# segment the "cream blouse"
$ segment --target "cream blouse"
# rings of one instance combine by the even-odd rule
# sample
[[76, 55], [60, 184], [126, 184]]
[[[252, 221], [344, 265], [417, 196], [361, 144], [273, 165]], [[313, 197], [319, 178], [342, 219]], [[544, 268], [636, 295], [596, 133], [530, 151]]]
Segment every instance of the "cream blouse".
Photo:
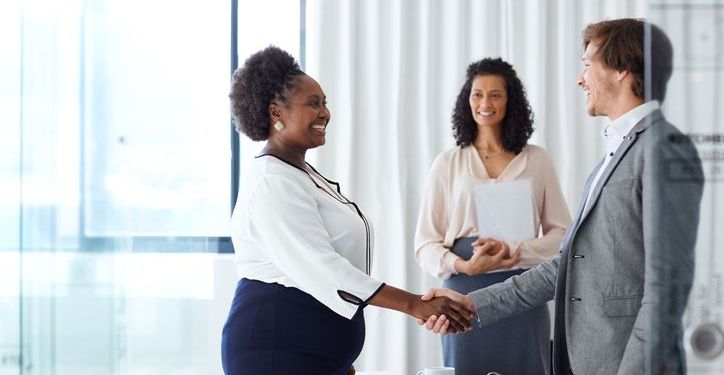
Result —
[[458, 256], [450, 251], [456, 239], [464, 237], [478, 237], [474, 198], [474, 187], [480, 184], [487, 184], [524, 179], [532, 179], [532, 188], [534, 216], [534, 224], [542, 235], [510, 245], [512, 255], [517, 251], [521, 252], [520, 262], [516, 268], [531, 268], [555, 255], [565, 231], [571, 220], [569, 211], [562, 193], [554, 166], [548, 153], [541, 147], [529, 144], [511, 161], [497, 178], [490, 178], [474, 146], [456, 147], [440, 154], [434, 161], [429, 174], [422, 204], [418, 219], [415, 240], [415, 257], [420, 266], [435, 277], [447, 278], [456, 273], [454, 263]]

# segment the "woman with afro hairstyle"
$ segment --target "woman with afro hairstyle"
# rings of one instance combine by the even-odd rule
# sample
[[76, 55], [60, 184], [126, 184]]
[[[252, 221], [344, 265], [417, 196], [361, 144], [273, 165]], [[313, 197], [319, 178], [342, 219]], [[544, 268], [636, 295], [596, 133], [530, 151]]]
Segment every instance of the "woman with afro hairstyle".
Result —
[[[437, 156], [430, 170], [415, 235], [415, 254], [418, 264], [435, 277], [444, 279], [443, 286], [464, 294], [505, 280], [554, 256], [571, 217], [560, 188], [551, 158], [544, 149], [527, 143], [533, 131], [533, 115], [522, 84], [512, 66], [499, 58], [486, 58], [469, 65], [465, 82], [457, 98], [452, 116], [452, 127], [457, 146]], [[550, 324], [548, 307], [544, 305], [512, 318], [458, 335], [446, 335], [442, 337], [444, 364], [455, 367], [459, 374], [477, 374], [495, 371], [505, 374], [548, 374], [550, 358], [549, 340]], [[478, 185], [504, 183], [509, 181], [528, 181], [531, 187], [535, 230], [536, 236], [513, 243], [494, 238], [479, 238], [476, 224], [474, 190]], [[446, 317], [435, 316], [427, 321], [428, 327], [433, 324], [437, 333], [448, 323]]]
[[305, 161], [306, 151], [324, 144], [330, 113], [323, 90], [317, 82], [302, 71], [291, 55], [273, 45], [254, 54], [234, 73], [230, 96], [232, 113], [238, 130], [255, 141], [267, 141], [262, 153], [255, 158], [248, 177], [243, 182], [231, 220], [231, 234], [235, 251], [235, 264], [240, 278], [222, 334], [222, 364], [226, 374], [318, 374], [341, 375], [355, 372], [351, 365], [362, 350], [365, 334], [363, 308], [369, 304], [397, 310], [419, 319], [451, 314], [453, 331], [469, 330], [472, 311], [446, 297], [424, 302], [420, 296], [387, 285], [369, 277], [373, 244], [370, 224], [358, 206], [342, 194], [339, 184], [324, 177]]

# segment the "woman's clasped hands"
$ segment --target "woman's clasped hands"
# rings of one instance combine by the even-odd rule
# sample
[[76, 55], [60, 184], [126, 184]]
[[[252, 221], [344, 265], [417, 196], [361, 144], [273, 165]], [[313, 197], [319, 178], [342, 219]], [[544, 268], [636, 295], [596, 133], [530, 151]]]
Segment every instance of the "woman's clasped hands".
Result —
[[473, 254], [469, 260], [458, 259], [455, 264], [455, 267], [458, 272], [470, 276], [476, 275], [497, 269], [507, 269], [516, 265], [520, 259], [520, 251], [516, 251], [511, 255], [510, 247], [506, 242], [490, 238], [480, 238], [472, 244], [473, 248]]

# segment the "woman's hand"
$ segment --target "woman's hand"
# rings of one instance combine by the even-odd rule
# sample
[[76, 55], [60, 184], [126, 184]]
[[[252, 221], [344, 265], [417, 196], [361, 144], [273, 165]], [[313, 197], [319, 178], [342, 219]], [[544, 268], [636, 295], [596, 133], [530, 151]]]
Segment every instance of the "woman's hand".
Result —
[[462, 259], [457, 259], [455, 263], [456, 270], [461, 273], [472, 276], [487, 272], [494, 269], [509, 268], [514, 266], [519, 262], [520, 256], [520, 252], [516, 252], [513, 256], [510, 256], [510, 249], [506, 242], [488, 238], [480, 238], [472, 244], [474, 249], [472, 257], [466, 261]]
[[[431, 289], [421, 298], [426, 301], [436, 297], [445, 296], [463, 304], [471, 311], [476, 311], [475, 305], [470, 297], [448, 289]], [[450, 320], [444, 315], [439, 316], [433, 315], [426, 320], [418, 319], [418, 323], [425, 326], [429, 330], [435, 333], [443, 335], [447, 334], [448, 332], [453, 333], [450, 329]]]
[[396, 310], [412, 316], [412, 317], [426, 321], [432, 316], [439, 316], [444, 315], [450, 320], [448, 332], [462, 332], [470, 328], [470, 321], [474, 316], [474, 312], [463, 303], [458, 302], [446, 296], [436, 296], [427, 300], [423, 300], [421, 295], [415, 294], [387, 285], [383, 285], [381, 289], [370, 299], [369, 304], [377, 306]]
[[356, 373], [354, 366], [352, 365], [349, 369], [347, 374], [350, 375], [355, 375]]
[[458, 332], [464, 332], [470, 329], [470, 321], [474, 316], [474, 312], [467, 306], [463, 303], [454, 300], [446, 296], [441, 295], [424, 299], [420, 295], [416, 302], [411, 307], [410, 315], [418, 319], [418, 321], [423, 320], [425, 321], [434, 316], [437, 317], [445, 315], [449, 322], [449, 326], [448, 331], [455, 333]]
[[505, 259], [511, 258], [511, 251], [509, 246], [507, 242], [488, 237], [481, 237], [471, 244], [475, 249], [480, 249], [486, 244], [490, 244], [493, 246], [485, 252], [490, 255], [496, 255], [503, 251]]

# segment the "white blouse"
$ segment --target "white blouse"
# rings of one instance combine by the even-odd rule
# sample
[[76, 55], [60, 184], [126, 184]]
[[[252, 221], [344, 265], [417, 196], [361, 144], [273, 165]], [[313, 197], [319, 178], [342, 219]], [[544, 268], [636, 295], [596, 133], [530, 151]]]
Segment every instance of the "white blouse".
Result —
[[510, 244], [511, 254], [520, 251], [521, 255], [517, 268], [531, 268], [555, 255], [565, 231], [571, 220], [567, 206], [561, 190], [553, 163], [547, 152], [539, 146], [528, 145], [517, 155], [511, 161], [497, 178], [489, 177], [476, 149], [470, 145], [462, 148], [456, 147], [440, 154], [434, 161], [430, 171], [418, 220], [415, 238], [415, 257], [419, 265], [435, 277], [447, 278], [456, 273], [453, 262], [460, 257], [450, 251], [455, 240], [462, 237], [478, 237], [475, 213], [474, 190], [476, 185], [523, 179], [532, 179], [532, 186], [535, 232], [542, 231], [542, 236]]
[[256, 158], [240, 192], [231, 220], [231, 235], [235, 251], [235, 264], [240, 277], [297, 288], [309, 294], [340, 315], [352, 319], [360, 304], [365, 304], [384, 284], [368, 276], [371, 263], [372, 232], [368, 222], [354, 204], [342, 196], [336, 183], [327, 180], [310, 167], [305, 171], [270, 155]]

